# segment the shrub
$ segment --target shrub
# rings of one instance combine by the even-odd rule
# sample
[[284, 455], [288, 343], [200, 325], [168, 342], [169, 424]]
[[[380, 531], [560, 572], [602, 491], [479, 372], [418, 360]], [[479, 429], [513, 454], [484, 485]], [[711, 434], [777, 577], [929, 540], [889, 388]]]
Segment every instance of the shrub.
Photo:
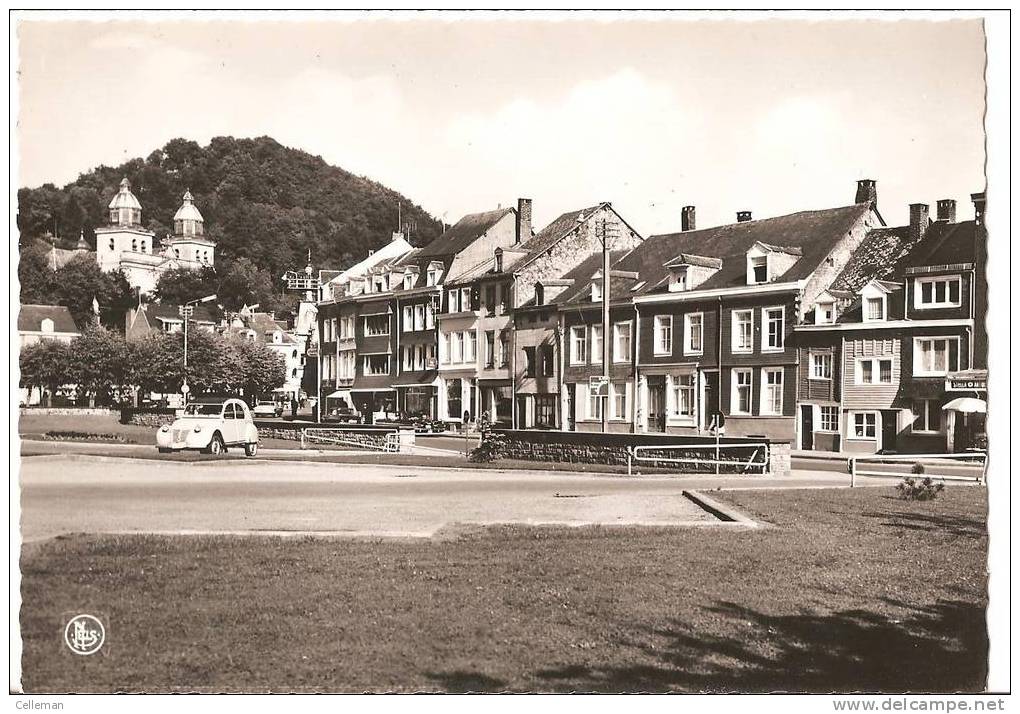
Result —
[[934, 483], [930, 477], [926, 477], [919, 482], [915, 479], [910, 477], [905, 477], [903, 481], [896, 486], [901, 498], [905, 500], [927, 501], [936, 499], [944, 489], [944, 483]]
[[920, 475], [925, 473], [925, 468], [923, 464], [919, 463], [915, 463], [911, 469], [911, 473]]
[[482, 434], [480, 445], [471, 451], [468, 459], [472, 462], [491, 462], [503, 457], [506, 455], [507, 448], [506, 437], [502, 434], [492, 431], [487, 431]]

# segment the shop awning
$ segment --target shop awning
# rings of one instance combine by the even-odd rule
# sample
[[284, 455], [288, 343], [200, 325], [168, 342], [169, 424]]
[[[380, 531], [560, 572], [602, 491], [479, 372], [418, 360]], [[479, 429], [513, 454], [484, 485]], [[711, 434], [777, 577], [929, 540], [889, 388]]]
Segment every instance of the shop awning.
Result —
[[986, 402], [980, 399], [969, 397], [962, 397], [953, 400], [942, 407], [943, 411], [952, 411], [962, 413], [986, 413]]
[[337, 390], [329, 394], [324, 398], [329, 399], [344, 398], [350, 395], [350, 390]]

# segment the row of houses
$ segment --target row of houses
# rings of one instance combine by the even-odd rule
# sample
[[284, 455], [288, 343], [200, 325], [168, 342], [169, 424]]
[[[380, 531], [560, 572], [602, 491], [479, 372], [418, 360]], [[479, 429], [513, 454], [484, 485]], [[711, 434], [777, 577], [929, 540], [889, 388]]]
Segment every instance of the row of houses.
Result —
[[[698, 229], [693, 205], [683, 208], [679, 232], [643, 237], [607, 202], [565, 213], [537, 233], [531, 229], [532, 201], [521, 198], [516, 206], [466, 216], [430, 245], [415, 249], [396, 233], [392, 243], [344, 273], [322, 273], [318, 309], [319, 398], [327, 412], [342, 402], [373, 419], [435, 419], [459, 425], [484, 416], [507, 427], [595, 431], [705, 434], [721, 428], [727, 434], [789, 439], [797, 448], [855, 452], [959, 450], [978, 441], [983, 428], [981, 417], [957, 411], [960, 397], [984, 399], [986, 378], [984, 194], [973, 194], [974, 219], [958, 222], [954, 200], [939, 200], [934, 218], [925, 204], [912, 204], [908, 226], [888, 227], [879, 211], [876, 182], [862, 179], [850, 205], [755, 220], [744, 210], [732, 224]], [[609, 329], [603, 334], [603, 292], [608, 281]], [[590, 386], [608, 371], [610, 384], [597, 392]], [[603, 241], [608, 247], [608, 280], [604, 276]]]

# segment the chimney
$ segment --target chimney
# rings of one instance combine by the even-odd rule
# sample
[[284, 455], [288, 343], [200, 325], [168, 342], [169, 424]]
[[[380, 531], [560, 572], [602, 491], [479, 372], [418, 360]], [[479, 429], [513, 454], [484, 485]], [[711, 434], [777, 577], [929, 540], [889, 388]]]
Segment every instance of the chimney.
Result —
[[985, 192], [971, 194], [971, 199], [974, 206], [975, 224], [978, 226], [982, 226], [984, 222], [985, 204], [986, 199]]
[[681, 218], [681, 231], [684, 232], [696, 230], [695, 211], [695, 206], [691, 205], [682, 207]]
[[516, 243], [519, 244], [528, 240], [532, 237], [532, 199], [520, 198], [518, 200], [516, 231]]
[[752, 220], [751, 215], [752, 217], [751, 211], [738, 211], [736, 215], [737, 215], [737, 222], [748, 222]]
[[952, 199], [942, 199], [937, 201], [937, 215], [936, 220], [941, 221], [946, 221], [950, 223], [956, 223], [956, 201]]
[[857, 190], [855, 200], [855, 204], [870, 203], [873, 207], [877, 207], [877, 192], [876, 181], [871, 179], [862, 179], [857, 182]]
[[910, 214], [908, 237], [910, 242], [912, 243], [923, 238], [928, 228], [929, 222], [929, 208], [928, 204], [916, 203], [909, 206], [909, 216]]

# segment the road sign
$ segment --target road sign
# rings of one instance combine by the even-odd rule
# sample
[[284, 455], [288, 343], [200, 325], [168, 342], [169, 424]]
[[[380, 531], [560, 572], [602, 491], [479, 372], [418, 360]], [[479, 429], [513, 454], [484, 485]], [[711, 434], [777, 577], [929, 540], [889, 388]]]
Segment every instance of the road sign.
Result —
[[182, 394], [187, 394], [190, 390], [190, 388], [186, 381], [182, 385], [180, 390]]
[[589, 394], [593, 397], [607, 397], [609, 381], [605, 376], [589, 376]]

